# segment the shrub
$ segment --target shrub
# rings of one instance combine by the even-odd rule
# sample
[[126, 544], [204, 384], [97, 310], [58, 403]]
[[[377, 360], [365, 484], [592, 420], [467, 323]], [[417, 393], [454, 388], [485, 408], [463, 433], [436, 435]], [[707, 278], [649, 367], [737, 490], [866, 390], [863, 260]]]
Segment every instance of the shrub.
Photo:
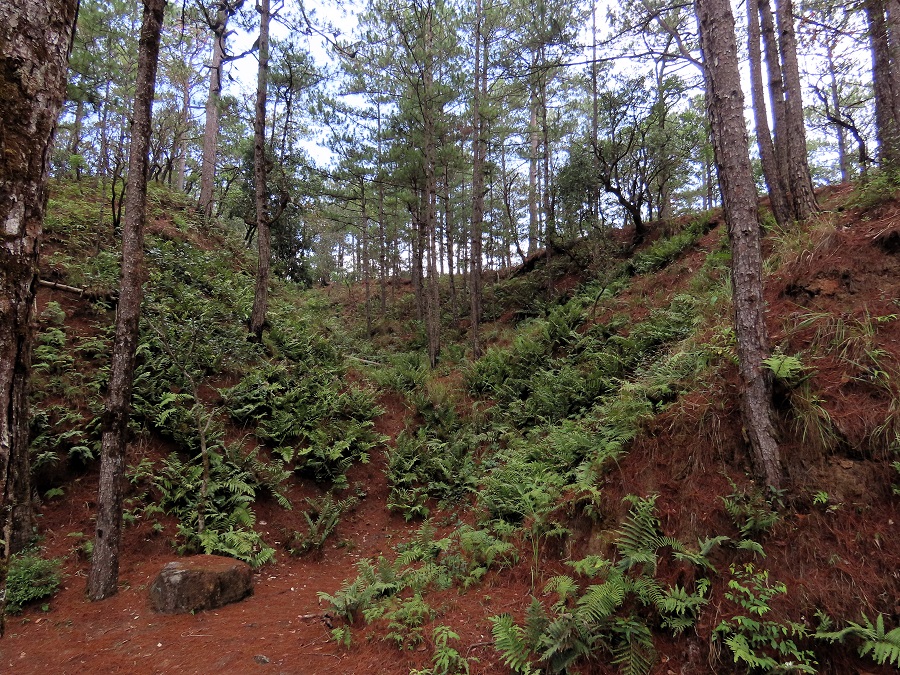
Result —
[[8, 573], [6, 595], [6, 612], [11, 614], [20, 612], [28, 603], [51, 596], [58, 590], [60, 583], [60, 571], [61, 561], [57, 559], [43, 559], [36, 550], [30, 549], [12, 556]]

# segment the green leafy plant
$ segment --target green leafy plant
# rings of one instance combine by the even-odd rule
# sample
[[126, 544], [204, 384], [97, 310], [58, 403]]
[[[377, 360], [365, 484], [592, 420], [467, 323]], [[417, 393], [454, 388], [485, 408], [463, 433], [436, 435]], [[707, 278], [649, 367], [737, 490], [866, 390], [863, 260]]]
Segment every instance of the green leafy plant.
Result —
[[45, 559], [34, 549], [29, 549], [16, 554], [11, 557], [7, 579], [6, 598], [6, 612], [10, 614], [18, 613], [29, 603], [52, 596], [58, 590], [61, 580], [60, 573], [61, 561], [57, 559]]
[[404, 431], [398, 437], [394, 447], [389, 449], [387, 456], [388, 464], [387, 477], [392, 490], [388, 498], [388, 508], [402, 512], [406, 520], [430, 515], [426, 504], [428, 499], [436, 499], [446, 504], [457, 501], [465, 494], [475, 488], [476, 468], [470, 449], [470, 435], [460, 428], [448, 441], [438, 437], [422, 428], [415, 435]]
[[779, 511], [783, 506], [783, 491], [777, 490], [770, 487], [764, 488], [754, 485], [749, 488], [741, 488], [735, 483], [729, 479], [733, 490], [733, 494], [722, 497], [723, 504], [743, 537], [756, 537], [769, 531], [781, 518]]
[[459, 641], [459, 635], [446, 626], [440, 625], [434, 628], [432, 632], [432, 640], [434, 644], [434, 651], [432, 657], [432, 667], [420, 670], [413, 670], [410, 675], [468, 675], [470, 671], [469, 660], [462, 656], [457, 649], [452, 646], [449, 641]]
[[849, 621], [846, 627], [838, 631], [819, 630], [814, 637], [832, 642], [842, 642], [848, 637], [856, 638], [861, 641], [859, 652], [860, 656], [868, 656], [879, 665], [889, 664], [900, 668], [900, 626], [889, 631], [885, 631], [884, 618], [880, 612], [874, 623], [864, 614], [860, 623]]
[[258, 458], [258, 449], [245, 454], [235, 445], [220, 446], [221, 451], [210, 451], [207, 456], [209, 464], [206, 468], [198, 455], [186, 462], [173, 452], [166, 460], [153, 485], [161, 493], [160, 506], [179, 519], [178, 533], [182, 550], [194, 550], [231, 556], [258, 567], [274, 558], [274, 549], [265, 544], [254, 528], [256, 518], [251, 506], [262, 490], [268, 490], [283, 508], [290, 508], [290, 503], [279, 488], [289, 475], [280, 461], [264, 462]]
[[413, 649], [424, 642], [423, 626], [434, 618], [436, 614], [435, 610], [424, 600], [421, 594], [417, 593], [411, 597], [398, 602], [396, 608], [386, 613], [385, 617], [388, 621], [388, 631], [382, 639], [393, 641], [399, 649]]
[[331, 493], [317, 499], [306, 498], [306, 502], [309, 507], [303, 514], [307, 524], [307, 532], [294, 531], [287, 542], [288, 551], [293, 555], [302, 555], [314, 550], [321, 550], [329, 536], [333, 534], [342, 515], [358, 503], [358, 499], [352, 496], [339, 500], [335, 499]]
[[805, 373], [806, 369], [798, 355], [788, 355], [778, 352], [763, 360], [763, 364], [770, 369], [776, 379], [780, 380], [791, 386], [797, 385]]
[[770, 602], [775, 596], [788, 593], [786, 587], [782, 582], [770, 582], [767, 570], [756, 570], [752, 564], [747, 564], [742, 567], [731, 566], [726, 598], [749, 615], [737, 614], [723, 621], [715, 628], [712, 638], [714, 642], [721, 642], [731, 651], [734, 663], [744, 663], [749, 669], [769, 673], [777, 672], [794, 673], [816, 673], [816, 662], [811, 651], [803, 649], [796, 643], [809, 637], [809, 632], [804, 624], [793, 622], [780, 623], [762, 618], [771, 611]]

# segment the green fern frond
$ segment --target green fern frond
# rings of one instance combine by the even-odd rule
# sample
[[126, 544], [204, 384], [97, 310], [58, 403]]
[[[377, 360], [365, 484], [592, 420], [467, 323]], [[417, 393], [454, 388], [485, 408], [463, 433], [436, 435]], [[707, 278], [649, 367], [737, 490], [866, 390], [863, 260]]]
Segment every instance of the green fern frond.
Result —
[[545, 585], [545, 591], [558, 594], [559, 598], [557, 604], [564, 606], [568, 598], [574, 595], [579, 589], [578, 584], [570, 577], [566, 575], [558, 575], [549, 579]]
[[488, 618], [492, 624], [492, 632], [495, 648], [500, 652], [503, 663], [515, 672], [520, 673], [526, 672], [529, 667], [529, 659], [531, 655], [531, 650], [524, 638], [524, 630], [515, 624], [511, 615], [504, 614]]
[[628, 584], [625, 578], [620, 574], [610, 575], [605, 583], [592, 585], [588, 588], [583, 596], [578, 600], [577, 607], [578, 614], [583, 615], [593, 623], [600, 623], [612, 615], [623, 604]]
[[839, 631], [829, 632], [820, 631], [815, 634], [815, 638], [827, 640], [831, 642], [843, 642], [847, 636], [857, 637], [863, 641], [859, 649], [860, 656], [871, 655], [872, 660], [881, 665], [887, 664], [900, 667], [900, 626], [886, 633], [883, 614], [879, 613], [874, 623], [866, 615], [862, 615], [862, 624], [850, 621], [844, 629]]
[[653, 495], [647, 498], [633, 496], [627, 497], [632, 504], [629, 514], [618, 533], [616, 545], [622, 558], [619, 565], [623, 569], [630, 569], [638, 564], [643, 564], [651, 576], [655, 574], [657, 561], [656, 550], [662, 545], [662, 539], [659, 532], [659, 521], [655, 513], [655, 503], [657, 496]]
[[622, 641], [613, 648], [613, 663], [622, 667], [621, 675], [648, 675], [656, 660], [656, 652], [651, 633], [648, 627], [634, 618], [618, 619], [613, 623], [613, 630]]

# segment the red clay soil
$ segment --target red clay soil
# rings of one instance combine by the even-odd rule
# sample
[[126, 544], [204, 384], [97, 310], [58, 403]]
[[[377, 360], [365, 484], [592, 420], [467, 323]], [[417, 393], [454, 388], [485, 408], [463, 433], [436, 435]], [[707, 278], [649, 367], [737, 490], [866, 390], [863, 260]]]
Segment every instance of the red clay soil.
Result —
[[[354, 466], [347, 476], [351, 486], [360, 486], [367, 496], [344, 518], [323, 552], [295, 559], [278, 546], [287, 531], [302, 529], [304, 498], [322, 493], [312, 483], [300, 482], [288, 492], [295, 509], [288, 513], [270, 499], [255, 504], [259, 532], [278, 550], [277, 561], [254, 573], [254, 595], [236, 604], [191, 615], [159, 615], [149, 610], [148, 587], [165, 564], [177, 558], [168, 539], [175, 530], [174, 522], [164, 520], [164, 533], [154, 533], [147, 522], [125, 528], [119, 594], [96, 604], [86, 601], [84, 594], [89, 561], [78, 548], [91, 534], [96, 508], [96, 471], [68, 483], [65, 498], [45, 502], [40, 523], [44, 555], [65, 558], [63, 588], [49, 601], [49, 612], [35, 605], [8, 619], [6, 635], [0, 642], [0, 672], [37, 675], [87, 673], [293, 673], [404, 674], [431, 664], [430, 629], [425, 631], [429, 646], [403, 652], [360, 623], [350, 650], [339, 646], [330, 638], [330, 628], [342, 623], [329, 615], [317, 592], [335, 593], [345, 580], [355, 577], [357, 561], [384, 554], [391, 558], [393, 545], [410, 538], [420, 523], [407, 523], [387, 510], [383, 453], [378, 452], [369, 464]], [[454, 591], [429, 596], [429, 603], [440, 610], [439, 622], [460, 634], [459, 652], [481, 659], [472, 672], [504, 672], [491, 649], [489, 616], [501, 612], [521, 613], [530, 591], [530, 573], [516, 571], [501, 578], [489, 575], [482, 585], [460, 595]], [[395, 438], [406, 422], [406, 412], [401, 397], [387, 396], [380, 403], [387, 411], [377, 421], [377, 431]], [[157, 459], [169, 450], [158, 447], [131, 448], [130, 465], [140, 460], [142, 453]]]
[[[6, 636], [0, 642], [0, 672], [21, 674], [128, 673], [133, 675], [179, 673], [402, 674], [431, 665], [430, 625], [425, 628], [426, 646], [405, 652], [382, 640], [383, 632], [357, 624], [350, 649], [341, 648], [330, 639], [330, 628], [341, 624], [318, 599], [317, 592], [333, 593], [356, 574], [355, 562], [390, 551], [419, 527], [386, 510], [385, 456], [374, 452], [371, 464], [354, 467], [347, 477], [366, 494], [320, 554], [295, 559], [280, 549], [276, 561], [255, 573], [255, 594], [240, 603], [195, 615], [155, 615], [148, 608], [148, 587], [163, 565], [176, 557], [169, 542], [175, 524], [167, 521], [164, 533], [155, 535], [147, 522], [126, 529], [118, 596], [93, 604], [83, 598], [88, 562], [78, 551], [82, 533], [89, 538], [96, 509], [96, 470], [66, 484], [65, 497], [45, 503], [40, 524], [45, 555], [65, 557], [63, 589], [49, 601], [49, 612], [32, 607], [8, 620]], [[766, 569], [791, 589], [790, 595], [773, 601], [773, 618], [797, 620], [801, 613], [815, 627], [815, 610], [847, 618], [884, 613], [891, 627], [900, 620], [900, 507], [889, 486], [897, 480], [884, 449], [873, 442], [876, 423], [891, 416], [889, 395], [832, 354], [824, 353], [813, 364], [812, 382], [837, 430], [839, 441], [827, 451], [793, 433], [786, 412], [781, 422], [788, 479], [785, 516], [764, 539]], [[604, 513], [600, 523], [569, 513], [572, 534], [563, 551], [543, 550], [541, 578], [564, 572], [559, 554], [576, 559], [588, 553], [610, 553], [611, 531], [628, 511], [625, 494], [655, 494], [663, 532], [689, 543], [718, 533], [739, 537], [718, 496], [733, 492], [729, 479], [746, 486], [747, 454], [737, 413], [737, 371], [725, 369], [702, 391], [689, 392], [654, 420], [603, 483]], [[815, 327], [796, 328], [801, 319], [815, 312], [833, 312], [847, 321], [900, 314], [900, 208], [892, 202], [866, 214], [845, 211], [834, 216], [838, 226], [811, 235], [818, 254], [786, 261], [766, 283], [772, 342], [791, 355], [821, 339]], [[476, 658], [471, 673], [508, 673], [493, 648], [488, 616], [508, 612], [521, 621], [533, 588], [528, 552], [514, 569], [488, 575], [479, 587], [429, 594], [428, 603], [440, 612], [435, 624], [448, 625], [462, 637], [455, 646], [462, 655]], [[652, 675], [684, 675], [736, 672], [725, 655], [719, 661], [709, 639], [720, 619], [736, 613], [723, 595], [723, 574], [716, 578], [710, 602], [694, 632], [675, 639], [656, 634], [660, 659]], [[274, 546], [302, 524], [303, 498], [321, 493], [312, 483], [299, 482], [288, 492], [296, 508], [288, 513], [267, 499], [255, 505], [260, 532]], [[832, 650], [816, 647], [822, 673], [861, 675], [893, 672], [855, 658], [851, 646]], [[900, 379], [900, 321], [886, 319], [876, 325], [875, 342]], [[395, 439], [411, 415], [399, 396], [387, 395], [380, 402], [387, 412], [378, 419], [378, 431]], [[667, 288], [680, 288], [702, 261], [702, 251], [692, 251], [665, 272]], [[689, 583], [692, 570], [668, 561], [659, 573], [667, 582]], [[723, 546], [712, 561], [722, 573], [737, 556]], [[158, 444], [132, 450], [131, 464], [144, 452], [157, 459], [165, 450]], [[596, 662], [575, 673], [616, 673], [613, 666]], [[618, 309], [636, 314], [650, 303], [623, 302]], [[711, 249], [720, 236], [718, 228], [702, 240], [699, 249]], [[438, 514], [433, 521], [449, 525], [457, 514]], [[814, 504], [813, 494], [826, 491], [828, 504]], [[843, 196], [838, 189], [820, 197], [826, 203]]]

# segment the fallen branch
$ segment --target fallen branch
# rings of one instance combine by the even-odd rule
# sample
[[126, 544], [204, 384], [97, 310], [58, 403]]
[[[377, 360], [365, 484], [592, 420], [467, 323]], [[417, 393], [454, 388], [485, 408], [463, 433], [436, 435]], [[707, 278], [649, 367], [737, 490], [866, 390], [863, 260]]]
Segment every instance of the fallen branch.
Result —
[[117, 301], [118, 297], [118, 289], [107, 291], [89, 288], [82, 288], [43, 279], [38, 280], [39, 285], [53, 289], [73, 293], [79, 296], [93, 300], [106, 300], [113, 303]]
[[85, 296], [86, 289], [50, 281], [49, 280], [39, 279], [38, 283], [43, 286], [59, 290], [75, 293], [81, 296]]

